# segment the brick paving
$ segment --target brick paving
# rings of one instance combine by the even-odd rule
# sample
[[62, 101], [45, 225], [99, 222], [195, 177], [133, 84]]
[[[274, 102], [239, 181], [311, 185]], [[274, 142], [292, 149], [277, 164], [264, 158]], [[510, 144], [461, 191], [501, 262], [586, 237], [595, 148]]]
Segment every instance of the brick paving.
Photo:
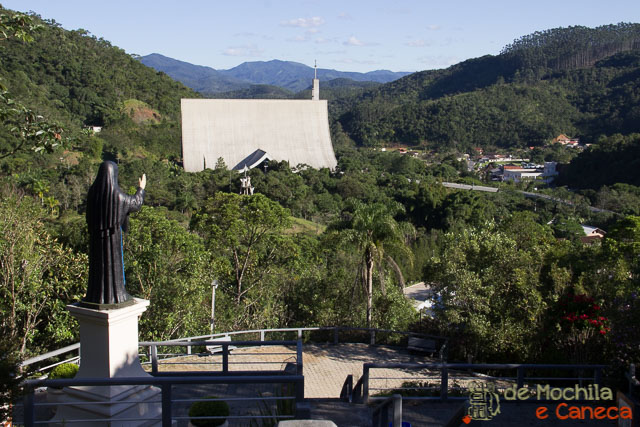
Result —
[[[407, 349], [353, 343], [349, 344], [304, 344], [303, 349], [303, 368], [305, 379], [305, 398], [337, 398], [348, 375], [353, 375], [354, 383], [362, 376], [363, 364], [368, 362], [395, 363], [433, 362], [434, 359], [409, 354]], [[234, 349], [229, 356], [229, 371], [248, 370], [283, 370], [288, 362], [296, 362], [296, 348], [287, 346], [266, 346]], [[159, 365], [159, 371], [222, 371], [222, 354], [202, 356], [187, 356], [161, 361]], [[371, 380], [370, 385], [372, 394], [379, 388], [389, 389], [400, 386], [402, 382], [424, 378], [424, 373], [410, 372], [401, 372], [397, 370], [377, 369], [371, 372], [371, 377], [402, 378], [398, 379]]]

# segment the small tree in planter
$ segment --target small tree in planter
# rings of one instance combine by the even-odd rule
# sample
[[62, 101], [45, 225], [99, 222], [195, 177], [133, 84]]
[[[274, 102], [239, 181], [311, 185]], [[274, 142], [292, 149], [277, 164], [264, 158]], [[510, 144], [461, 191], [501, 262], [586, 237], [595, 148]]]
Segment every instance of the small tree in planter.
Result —
[[69, 379], [74, 378], [77, 373], [79, 369], [79, 366], [73, 363], [64, 363], [55, 367], [51, 372], [48, 377], [48, 379]]
[[[78, 365], [71, 363], [64, 363], [55, 367], [48, 375], [48, 379], [69, 379], [74, 378], [78, 371], [79, 367]], [[62, 390], [62, 387], [47, 387], [47, 401], [50, 403], [54, 403], [58, 402], [59, 398], [65, 394]]]
[[[226, 402], [219, 400], [201, 400], [193, 403], [189, 410], [189, 417], [225, 417], [229, 416], [230, 412], [228, 404]], [[224, 427], [228, 426], [227, 420], [223, 418], [209, 419], [192, 419], [190, 421], [190, 425], [197, 427], [213, 427], [220, 426]], [[218, 396], [208, 396], [204, 399], [218, 399]]]

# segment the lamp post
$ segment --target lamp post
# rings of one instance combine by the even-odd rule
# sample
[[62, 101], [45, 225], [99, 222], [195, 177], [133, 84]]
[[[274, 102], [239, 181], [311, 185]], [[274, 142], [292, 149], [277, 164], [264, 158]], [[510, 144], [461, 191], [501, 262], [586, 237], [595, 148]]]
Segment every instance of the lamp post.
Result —
[[215, 333], [214, 332], [215, 322], [215, 298], [216, 290], [219, 285], [217, 280], [215, 278], [212, 282], [212, 294], [211, 313], [210, 326], [211, 330], [211, 334]]

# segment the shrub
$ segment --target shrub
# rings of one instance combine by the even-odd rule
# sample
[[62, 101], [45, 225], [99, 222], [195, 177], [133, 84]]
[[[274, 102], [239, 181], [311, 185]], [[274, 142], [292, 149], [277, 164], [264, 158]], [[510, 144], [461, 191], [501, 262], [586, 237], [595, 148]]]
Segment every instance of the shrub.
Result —
[[64, 363], [55, 367], [51, 372], [48, 377], [50, 379], [69, 379], [74, 378], [77, 373], [79, 369], [78, 365], [71, 363]]
[[[193, 403], [189, 410], [189, 417], [223, 416], [224, 417], [229, 416], [230, 411], [227, 403], [219, 400], [201, 400]], [[221, 425], [225, 422], [225, 419], [191, 419], [191, 423], [195, 426], [200, 427], [213, 427]], [[218, 396], [208, 396], [204, 399], [218, 399]]]

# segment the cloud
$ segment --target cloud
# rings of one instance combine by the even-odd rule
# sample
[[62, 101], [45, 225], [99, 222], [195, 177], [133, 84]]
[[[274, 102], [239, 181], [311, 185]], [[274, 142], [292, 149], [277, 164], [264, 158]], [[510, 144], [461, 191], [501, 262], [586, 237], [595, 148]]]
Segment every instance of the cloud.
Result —
[[422, 39], [415, 39], [405, 43], [406, 46], [413, 47], [421, 47], [428, 46], [431, 44]]
[[362, 41], [358, 40], [355, 36], [351, 36], [348, 40], [343, 43], [344, 45], [351, 46], [363, 46], [365, 45]]
[[232, 36], [237, 37], [256, 37], [260, 36], [256, 33], [252, 32], [238, 32], [240, 33], [236, 33]]
[[258, 57], [262, 55], [264, 51], [255, 45], [251, 44], [249, 45], [233, 46], [229, 47], [221, 53], [226, 56], [251, 57]]
[[333, 50], [331, 51], [319, 51], [315, 52], [318, 54], [327, 55], [340, 55], [345, 54], [348, 52], [345, 50]]
[[287, 41], [294, 42], [304, 42], [309, 41], [309, 38], [306, 36], [301, 35], [297, 35], [297, 36], [290, 38], [286, 39]]
[[309, 18], [298, 18], [286, 21], [281, 21], [280, 24], [281, 26], [292, 27], [311, 28], [321, 26], [326, 22], [322, 17], [317, 16]]
[[340, 19], [349, 20], [353, 20], [353, 18], [349, 13], [343, 12], [338, 15], [339, 20]]
[[365, 42], [360, 40], [354, 36], [350, 36], [348, 40], [343, 42], [343, 45], [348, 46], [356, 46], [360, 47], [365, 46], [374, 46], [378, 44], [379, 43]]
[[265, 40], [273, 40], [274, 38], [273, 36], [264, 34], [260, 34], [253, 32], [241, 32], [233, 34], [234, 37], [253, 38], [261, 38]]
[[428, 69], [433, 69], [446, 68], [452, 65], [459, 63], [461, 59], [457, 57], [453, 56], [447, 56], [440, 55], [436, 56], [425, 56], [418, 58], [418, 61], [426, 65]]
[[434, 24], [426, 26], [428, 27], [426, 28], [431, 31], [436, 31], [441, 29], [442, 27], [439, 25], [432, 25]]
[[371, 60], [358, 60], [351, 58], [343, 58], [333, 61], [336, 62], [346, 64], [353, 64], [372, 65], [376, 65], [381, 63], [379, 61]]
[[306, 30], [305, 33], [310, 34], [315, 34], [320, 32], [321, 31], [317, 28], [310, 28]]

